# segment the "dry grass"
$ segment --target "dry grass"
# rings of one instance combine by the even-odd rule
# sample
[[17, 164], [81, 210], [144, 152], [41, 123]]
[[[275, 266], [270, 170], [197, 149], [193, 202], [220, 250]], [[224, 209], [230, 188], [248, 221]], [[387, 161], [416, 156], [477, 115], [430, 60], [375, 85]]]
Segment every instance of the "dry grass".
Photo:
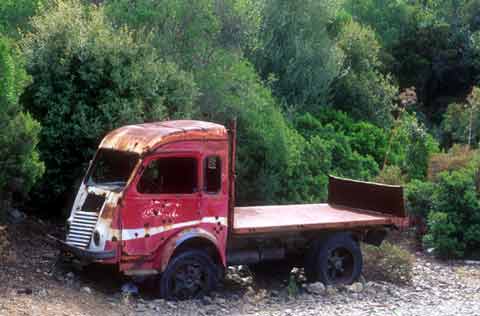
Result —
[[380, 247], [377, 247], [369, 245], [362, 245], [362, 249], [364, 261], [364, 273], [367, 279], [372, 280], [379, 280], [399, 284], [407, 284], [411, 282], [413, 274], [414, 257], [406, 250], [385, 240]]
[[468, 146], [464, 145], [454, 145], [448, 153], [435, 154], [431, 158], [429, 163], [428, 176], [429, 181], [435, 181], [439, 173], [446, 171], [451, 171], [460, 169], [465, 167], [472, 162], [475, 156], [479, 154], [478, 150], [471, 150]]

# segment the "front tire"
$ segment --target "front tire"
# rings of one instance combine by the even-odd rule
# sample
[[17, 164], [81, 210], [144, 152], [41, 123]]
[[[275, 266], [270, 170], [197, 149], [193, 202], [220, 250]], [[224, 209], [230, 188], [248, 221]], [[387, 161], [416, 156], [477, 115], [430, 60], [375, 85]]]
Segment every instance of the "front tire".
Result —
[[159, 293], [162, 298], [182, 300], [201, 297], [207, 294], [216, 287], [218, 280], [218, 269], [213, 261], [206, 252], [195, 250], [186, 250], [173, 258], [169, 263], [167, 267], [160, 277], [159, 286]]
[[357, 241], [353, 239], [351, 234], [345, 233], [337, 233], [324, 240], [314, 243], [310, 252], [307, 257], [305, 268], [307, 279], [311, 282], [320, 281], [327, 285], [331, 285], [350, 284], [357, 280], [361, 273], [363, 265], [362, 253]]

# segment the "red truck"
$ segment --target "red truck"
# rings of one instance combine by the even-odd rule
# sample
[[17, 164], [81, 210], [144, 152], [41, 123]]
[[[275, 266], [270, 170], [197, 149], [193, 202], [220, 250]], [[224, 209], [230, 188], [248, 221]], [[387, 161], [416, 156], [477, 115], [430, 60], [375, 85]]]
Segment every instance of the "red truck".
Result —
[[361, 274], [362, 258], [359, 241], [379, 245], [390, 228], [404, 228], [408, 223], [404, 209], [402, 188], [330, 177], [328, 204], [235, 207], [235, 155], [236, 129], [201, 121], [181, 120], [125, 126], [110, 132], [102, 141], [80, 187], [67, 222], [66, 240], [58, 240], [63, 250], [82, 260], [115, 265], [127, 276], [156, 276], [160, 295], [166, 298], [188, 298], [203, 295], [214, 288], [227, 265], [248, 265], [254, 270], [283, 268], [287, 270], [294, 266], [304, 267], [308, 281], [321, 281], [327, 284], [351, 283]]

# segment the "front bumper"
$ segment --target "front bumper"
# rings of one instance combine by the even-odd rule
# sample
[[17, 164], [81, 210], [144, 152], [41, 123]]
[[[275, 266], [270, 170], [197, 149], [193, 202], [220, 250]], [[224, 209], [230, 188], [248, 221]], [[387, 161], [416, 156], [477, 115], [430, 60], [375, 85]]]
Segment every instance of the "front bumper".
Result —
[[59, 247], [60, 249], [69, 253], [80, 259], [90, 261], [94, 261], [114, 259], [116, 256], [116, 250], [102, 251], [94, 251], [78, 248], [68, 244], [64, 241], [57, 238], [53, 236], [49, 235], [49, 238], [53, 240]]

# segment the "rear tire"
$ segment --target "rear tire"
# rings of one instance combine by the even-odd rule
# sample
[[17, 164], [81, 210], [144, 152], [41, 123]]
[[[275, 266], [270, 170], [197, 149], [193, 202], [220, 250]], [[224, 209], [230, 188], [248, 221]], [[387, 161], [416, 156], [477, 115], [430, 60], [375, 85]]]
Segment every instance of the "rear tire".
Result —
[[327, 285], [350, 284], [357, 280], [361, 273], [363, 265], [363, 261], [361, 251], [357, 241], [353, 239], [351, 234], [345, 233], [337, 233], [323, 240], [315, 242], [312, 246], [310, 251], [307, 256], [305, 266], [305, 271], [308, 281], [313, 282], [320, 281]]
[[184, 300], [194, 298], [199, 298], [214, 290], [218, 282], [219, 270], [213, 261], [206, 252], [197, 250], [186, 250], [173, 258], [169, 263], [167, 267], [160, 277], [159, 284], [159, 293], [162, 298], [169, 299]]

